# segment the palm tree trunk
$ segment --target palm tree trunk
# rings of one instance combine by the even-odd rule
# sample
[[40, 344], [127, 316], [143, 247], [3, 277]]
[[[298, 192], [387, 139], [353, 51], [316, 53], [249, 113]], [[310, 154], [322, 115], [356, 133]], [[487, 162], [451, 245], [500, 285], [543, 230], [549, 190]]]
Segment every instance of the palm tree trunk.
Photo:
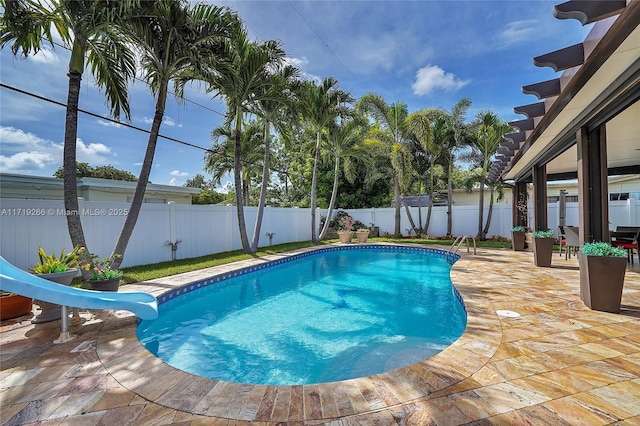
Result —
[[242, 192], [244, 201], [243, 204], [247, 206], [250, 205], [250, 192], [249, 183], [249, 179], [243, 172], [242, 185]]
[[478, 230], [476, 238], [479, 240], [482, 240], [483, 220], [484, 197], [484, 178], [482, 177], [480, 181], [479, 206]]
[[311, 202], [311, 235], [313, 243], [318, 243], [317, 231], [316, 226], [316, 215], [317, 193], [317, 178], [320, 159], [321, 129], [318, 129], [316, 135], [316, 143], [314, 159], [314, 165], [312, 179], [310, 202]]
[[482, 238], [483, 239], [485, 239], [489, 231], [490, 223], [491, 225], [493, 207], [494, 201], [494, 192], [495, 192], [493, 187], [491, 187], [490, 190], [490, 200], [486, 223], [483, 231]]
[[146, 188], [152, 167], [158, 136], [164, 113], [163, 107], [164, 103], [159, 99], [154, 117], [146, 151], [133, 198], [124, 224], [119, 237], [112, 253], [112, 268], [118, 268], [122, 261], [129, 241], [136, 224], [144, 199]]
[[419, 227], [418, 231], [421, 233], [426, 229], [423, 227], [422, 216], [422, 189], [420, 184], [418, 199], [418, 227]]
[[235, 194], [237, 215], [240, 237], [243, 250], [247, 253], [251, 253], [251, 247], [249, 243], [246, 228], [246, 224], [244, 215], [243, 192], [241, 173], [242, 173], [241, 154], [241, 128], [242, 112], [240, 108], [237, 107], [235, 121], [236, 124], [235, 129], [234, 164], [234, 174]]
[[79, 209], [77, 187], [77, 165], [76, 161], [78, 113], [79, 95], [82, 74], [75, 71], [69, 71], [68, 75], [69, 79], [67, 107], [66, 111], [64, 145], [63, 152], [63, 165], [64, 203], [69, 234], [74, 247], [86, 247], [86, 244]]
[[260, 235], [261, 227], [266, 199], [267, 188], [269, 180], [270, 147], [269, 138], [269, 134], [270, 126], [269, 122], [265, 119], [264, 143], [265, 149], [262, 179], [260, 194], [256, 219], [251, 247], [251, 253], [255, 254], [257, 251]]
[[427, 216], [424, 231], [424, 233], [428, 235], [428, 231], [430, 224], [430, 220], [432, 215], [433, 201], [433, 195], [430, 195], [429, 198], [427, 210]]
[[452, 180], [453, 162], [453, 156], [451, 156], [449, 160], [448, 168], [447, 197], [447, 236], [452, 236], [452, 210], [453, 188]]
[[405, 204], [405, 209], [410, 225], [412, 230], [413, 229], [415, 233], [416, 231], [416, 227], [411, 213], [410, 208], [407, 203], [403, 203]]
[[326, 234], [328, 230], [334, 204], [337, 197], [338, 188], [339, 180], [339, 165], [340, 161], [339, 157], [336, 157], [335, 162], [334, 174], [334, 178], [331, 198], [329, 203], [327, 215], [322, 229], [318, 238], [319, 241], [322, 241]]
[[401, 232], [401, 225], [400, 202], [400, 188], [398, 179], [394, 176], [394, 193], [395, 215], [395, 225], [394, 236], [399, 239], [402, 235]]

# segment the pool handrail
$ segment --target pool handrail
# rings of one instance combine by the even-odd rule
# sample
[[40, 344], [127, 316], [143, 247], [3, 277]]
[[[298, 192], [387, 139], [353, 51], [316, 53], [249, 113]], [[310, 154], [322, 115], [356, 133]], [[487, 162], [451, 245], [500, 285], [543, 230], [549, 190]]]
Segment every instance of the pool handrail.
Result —
[[467, 244], [467, 252], [470, 253], [469, 240], [470, 239], [472, 240], [474, 248], [474, 255], [478, 254], [477, 253], [476, 239], [472, 236], [467, 234], [463, 236], [457, 237], [448, 251], [447, 254], [457, 254], [460, 247], [466, 240]]

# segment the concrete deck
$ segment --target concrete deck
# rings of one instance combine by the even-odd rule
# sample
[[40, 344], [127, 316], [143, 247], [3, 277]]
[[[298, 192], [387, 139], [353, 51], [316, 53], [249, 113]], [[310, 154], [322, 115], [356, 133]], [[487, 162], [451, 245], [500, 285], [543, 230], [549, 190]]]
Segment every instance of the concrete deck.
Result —
[[[82, 311], [83, 323], [72, 327], [76, 340], [53, 346], [52, 341], [58, 337], [60, 322], [31, 325], [31, 315], [0, 323], [0, 423], [4, 425], [33, 424], [60, 425], [142, 425], [151, 424], [218, 425], [320, 425], [474, 425], [535, 424], [571, 425], [640, 424], [640, 263], [627, 270], [621, 315], [588, 310], [579, 299], [579, 273], [576, 257], [567, 260], [555, 253], [551, 269], [534, 267], [532, 253], [480, 248], [476, 256], [465, 252], [452, 271], [452, 281], [465, 300], [469, 315], [466, 333], [450, 347], [434, 357], [408, 367], [379, 375], [332, 383], [298, 386], [254, 386], [199, 378], [164, 364], [138, 343], [135, 333], [136, 317], [124, 311]], [[202, 275], [206, 276], [284, 256], [282, 254], [136, 285], [125, 285], [120, 291], [148, 291], [157, 295]], [[497, 309], [518, 312], [519, 317], [497, 316]]]

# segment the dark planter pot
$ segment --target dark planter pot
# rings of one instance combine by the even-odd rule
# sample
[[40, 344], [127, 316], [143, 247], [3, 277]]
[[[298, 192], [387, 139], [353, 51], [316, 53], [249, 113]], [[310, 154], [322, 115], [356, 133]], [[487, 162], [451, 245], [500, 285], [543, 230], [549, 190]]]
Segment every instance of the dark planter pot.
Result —
[[512, 240], [511, 238], [512, 245], [512, 249], [515, 251], [524, 251], [525, 249], [525, 232], [523, 231], [513, 231], [511, 232], [512, 236]]
[[[61, 306], [59, 305], [47, 302], [35, 300], [34, 303], [40, 306], [42, 312], [37, 316], [32, 319], [32, 323], [41, 323], [53, 321], [61, 318]], [[70, 285], [73, 279], [78, 273], [78, 268], [73, 268], [64, 272], [47, 274], [37, 274], [38, 277], [52, 281], [62, 285]]]
[[32, 311], [33, 305], [32, 299], [27, 297], [11, 293], [3, 293], [0, 299], [0, 320], [4, 320], [19, 317]]
[[543, 267], [550, 267], [552, 259], [554, 242], [554, 238], [550, 237], [548, 238], [546, 237], [540, 238], [533, 237], [533, 245], [534, 261], [536, 266]]
[[578, 256], [579, 260], [580, 276], [580, 293], [581, 299], [587, 307], [593, 310], [615, 313], [620, 313], [622, 293], [627, 264], [627, 259], [624, 257], [614, 257], [590, 256], [580, 253]]
[[87, 280], [85, 281], [89, 286], [91, 290], [100, 291], [104, 291], [117, 292], [119, 288], [120, 280], [121, 276], [117, 278], [110, 279], [104, 280]]

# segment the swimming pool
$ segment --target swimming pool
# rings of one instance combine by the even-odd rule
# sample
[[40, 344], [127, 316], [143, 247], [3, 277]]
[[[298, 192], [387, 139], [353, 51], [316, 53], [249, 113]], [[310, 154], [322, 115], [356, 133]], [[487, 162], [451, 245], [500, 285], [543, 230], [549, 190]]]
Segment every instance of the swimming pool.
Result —
[[461, 335], [466, 325], [464, 306], [449, 279], [450, 265], [444, 252], [425, 248], [369, 245], [332, 247], [218, 276], [186, 286], [160, 298], [160, 319], [140, 322], [137, 334], [142, 344], [170, 365], [193, 374], [220, 380], [256, 384], [286, 385], [328, 382], [370, 375], [402, 367], [430, 357], [447, 347]]

